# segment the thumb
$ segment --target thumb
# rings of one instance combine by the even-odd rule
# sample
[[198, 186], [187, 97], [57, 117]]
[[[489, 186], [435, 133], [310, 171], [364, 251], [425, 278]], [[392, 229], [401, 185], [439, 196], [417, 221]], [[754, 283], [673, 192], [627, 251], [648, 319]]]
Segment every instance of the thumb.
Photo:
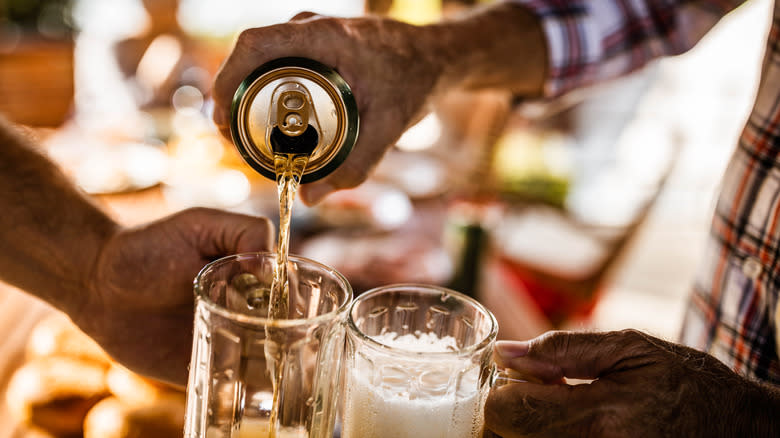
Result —
[[520, 376], [532, 381], [551, 382], [559, 382], [562, 378], [589, 379], [596, 379], [607, 373], [615, 371], [618, 366], [635, 366], [657, 347], [648, 341], [649, 336], [635, 330], [622, 330], [624, 331], [598, 333], [557, 331], [549, 332], [529, 341], [502, 341], [497, 343], [495, 350], [496, 361], [499, 366], [512, 369]]
[[185, 211], [183, 214], [187, 215], [189, 220], [194, 222], [195, 226], [201, 231], [201, 240], [199, 245], [202, 251], [215, 256], [221, 256], [244, 252], [267, 251], [273, 247], [274, 228], [270, 221], [266, 218], [228, 212], [212, 209], [199, 208]]

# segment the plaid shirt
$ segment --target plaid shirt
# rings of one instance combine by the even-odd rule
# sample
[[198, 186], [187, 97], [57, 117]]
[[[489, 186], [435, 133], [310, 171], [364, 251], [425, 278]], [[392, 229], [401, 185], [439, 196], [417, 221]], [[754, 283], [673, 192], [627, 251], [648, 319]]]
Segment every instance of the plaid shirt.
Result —
[[[780, 385], [780, 361], [778, 357], [780, 334], [780, 307], [777, 302], [780, 291], [780, 110], [780, 5], [776, 3], [756, 101], [725, 174], [708, 241], [708, 248], [687, 309], [681, 337], [682, 342], [710, 353], [743, 375]], [[630, 72], [661, 56], [679, 54], [690, 48], [724, 15], [739, 5], [742, 1], [716, 0], [683, 1], [665, 0], [514, 0], [529, 8], [541, 18], [548, 42], [549, 68], [545, 91], [548, 96], [557, 96], [571, 90]]]

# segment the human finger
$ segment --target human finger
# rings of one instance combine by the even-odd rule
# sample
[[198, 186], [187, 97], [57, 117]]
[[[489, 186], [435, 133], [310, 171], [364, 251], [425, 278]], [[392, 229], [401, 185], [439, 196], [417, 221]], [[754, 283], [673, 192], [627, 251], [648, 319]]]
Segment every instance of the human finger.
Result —
[[549, 332], [529, 341], [504, 341], [497, 343], [495, 350], [496, 360], [499, 366], [510, 368], [530, 380], [537, 380], [545, 382], [555, 382], [563, 378], [594, 379], [618, 369], [639, 366], [652, 360], [651, 354], [656, 351], [655, 345], [647, 341], [649, 336], [635, 330], [625, 330], [614, 332], [577, 332], [557, 331]]
[[588, 385], [568, 385], [564, 384], [550, 385], [531, 383], [516, 383], [493, 389], [487, 399], [485, 407], [485, 428], [505, 438], [528, 437], [555, 437], [580, 436], [583, 431], [592, 430], [598, 426], [599, 415], [597, 410], [592, 409], [594, 402], [603, 398], [604, 394], [599, 382]]
[[245, 252], [266, 251], [271, 249], [274, 235], [273, 224], [266, 218], [227, 212], [211, 209], [194, 209], [187, 212], [195, 222], [201, 233], [199, 244], [202, 253], [214, 256], [221, 256]]
[[307, 45], [300, 41], [305, 30], [294, 23], [284, 23], [260, 28], [246, 29], [239, 34], [231, 52], [220, 68], [215, 77], [212, 89], [212, 96], [214, 100], [214, 110], [213, 119], [223, 135], [229, 138], [230, 109], [234, 94], [241, 82], [253, 71], [267, 61], [284, 56], [308, 56], [303, 50]]
[[375, 158], [369, 158], [370, 161], [356, 158], [344, 163], [330, 175], [322, 180], [302, 185], [300, 189], [300, 196], [304, 203], [308, 205], [313, 205], [319, 202], [329, 194], [337, 190], [351, 188], [355, 187], [365, 181], [371, 168], [373, 168], [375, 162], [379, 160], [379, 157]]
[[311, 206], [317, 204], [329, 194], [337, 190], [328, 181], [317, 181], [308, 184], [302, 185], [299, 190], [300, 197], [304, 204]]
[[379, 157], [368, 157], [354, 156], [348, 158], [342, 165], [324, 179], [310, 183], [302, 185], [300, 189], [300, 196], [304, 203], [308, 205], [313, 205], [319, 202], [329, 194], [337, 190], [356, 187], [366, 179], [370, 170], [379, 159]]
[[364, 105], [359, 105], [360, 127], [357, 141], [352, 150], [344, 162], [329, 175], [321, 180], [302, 185], [300, 189], [300, 197], [306, 205], [313, 205], [319, 202], [329, 194], [337, 190], [353, 188], [364, 182], [382, 158], [385, 153], [400, 136], [402, 129], [397, 132], [392, 132], [388, 126], [398, 126], [399, 122], [386, 120], [389, 115], [382, 113], [391, 113], [391, 111], [371, 111]]

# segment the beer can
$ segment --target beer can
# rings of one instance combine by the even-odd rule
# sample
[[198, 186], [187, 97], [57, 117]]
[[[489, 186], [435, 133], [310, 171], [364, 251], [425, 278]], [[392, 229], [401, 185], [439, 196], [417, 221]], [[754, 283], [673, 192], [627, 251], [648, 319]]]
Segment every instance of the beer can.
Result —
[[274, 154], [309, 154], [309, 160], [300, 183], [312, 182], [324, 177], [337, 168], [348, 156], [357, 140], [359, 123], [357, 106], [350, 88], [346, 82], [334, 69], [314, 60], [298, 57], [287, 57], [273, 60], [262, 65], [245, 78], [234, 95], [231, 110], [231, 133], [233, 141], [244, 160], [256, 171], [268, 178], [275, 179]]

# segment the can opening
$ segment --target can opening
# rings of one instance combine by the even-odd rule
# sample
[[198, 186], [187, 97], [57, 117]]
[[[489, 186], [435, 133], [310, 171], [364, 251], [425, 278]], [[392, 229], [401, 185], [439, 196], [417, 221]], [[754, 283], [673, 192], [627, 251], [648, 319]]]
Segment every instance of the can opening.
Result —
[[288, 136], [278, 126], [273, 128], [269, 140], [274, 154], [284, 154], [311, 155], [317, 147], [319, 143], [319, 136], [316, 130], [309, 124], [307, 128], [301, 135], [293, 136]]

